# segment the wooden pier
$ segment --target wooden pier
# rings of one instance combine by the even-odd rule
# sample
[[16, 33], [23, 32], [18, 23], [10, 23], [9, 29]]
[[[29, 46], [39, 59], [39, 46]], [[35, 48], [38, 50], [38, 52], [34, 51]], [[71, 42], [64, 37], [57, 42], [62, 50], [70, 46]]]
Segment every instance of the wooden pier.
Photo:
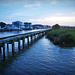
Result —
[[[0, 54], [2, 50], [4, 52], [2, 52], [3, 54], [3, 59], [5, 59], [5, 51], [7, 47], [8, 50], [9, 48], [9, 44], [12, 44], [12, 52], [14, 55], [14, 46], [15, 46], [14, 42], [18, 42], [18, 49], [20, 49], [20, 40], [22, 40], [22, 44], [24, 49], [25, 43], [25, 38], [27, 38], [27, 43], [29, 46], [30, 42], [32, 43], [34, 41], [46, 34], [47, 32], [53, 30], [51, 29], [44, 29], [42, 30], [36, 31], [22, 34], [15, 35], [6, 37], [0, 38]], [[5, 48], [5, 44], [7, 44], [7, 46]], [[29, 38], [30, 40], [30, 41], [29, 43]], [[4, 49], [2, 49], [2, 48], [3, 48]]]

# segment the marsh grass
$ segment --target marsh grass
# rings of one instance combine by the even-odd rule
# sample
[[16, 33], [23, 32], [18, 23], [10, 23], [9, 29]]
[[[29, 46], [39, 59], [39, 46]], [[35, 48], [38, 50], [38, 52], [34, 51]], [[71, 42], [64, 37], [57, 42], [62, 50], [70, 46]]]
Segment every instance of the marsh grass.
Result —
[[75, 28], [61, 28], [59, 29], [55, 29], [49, 32], [48, 33], [46, 37], [50, 39], [52, 41], [53, 41], [54, 44], [57, 44], [61, 46], [69, 46], [67, 47], [71, 46], [75, 46]]

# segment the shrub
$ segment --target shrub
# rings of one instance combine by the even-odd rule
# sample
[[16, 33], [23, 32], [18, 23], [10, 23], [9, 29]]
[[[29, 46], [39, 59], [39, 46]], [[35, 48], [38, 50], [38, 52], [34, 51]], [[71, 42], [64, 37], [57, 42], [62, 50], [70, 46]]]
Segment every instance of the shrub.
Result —
[[60, 25], [56, 24], [52, 26], [53, 29], [57, 29], [60, 28]]

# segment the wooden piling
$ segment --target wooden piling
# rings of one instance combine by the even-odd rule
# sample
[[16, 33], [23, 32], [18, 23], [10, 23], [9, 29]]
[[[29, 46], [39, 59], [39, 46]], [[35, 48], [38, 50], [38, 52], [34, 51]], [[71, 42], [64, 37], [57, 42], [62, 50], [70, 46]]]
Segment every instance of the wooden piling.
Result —
[[18, 42], [18, 48], [20, 51], [20, 39]]
[[39, 33], [38, 35], [38, 40], [39, 38]]
[[39, 40], [39, 36], [40, 36], [38, 32], [38, 38]]
[[12, 52], [14, 55], [14, 42], [12, 42]]
[[27, 42], [29, 46], [29, 37], [27, 37]]
[[38, 37], [37, 38], [37, 33], [36, 36], [36, 41]]
[[7, 51], [9, 48], [9, 44], [7, 42]]
[[36, 40], [36, 33], [35, 36], [34, 35], [35, 38], [35, 42]]
[[0, 48], [0, 54], [1, 52], [1, 46]]
[[5, 59], [5, 43], [3, 43], [3, 59]]
[[24, 49], [25, 39], [25, 38], [23, 38], [23, 47]]
[[32, 34], [31, 36], [31, 44], [32, 42]]
[[39, 33], [39, 38], [41, 38], [41, 33]]
[[33, 41], [35, 41], [35, 35], [33, 35]]

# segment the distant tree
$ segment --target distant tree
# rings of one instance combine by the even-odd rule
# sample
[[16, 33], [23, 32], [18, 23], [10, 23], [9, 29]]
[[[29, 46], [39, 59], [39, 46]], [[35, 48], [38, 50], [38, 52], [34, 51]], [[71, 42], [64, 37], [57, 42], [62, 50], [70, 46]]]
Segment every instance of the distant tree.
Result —
[[2, 22], [0, 22], [0, 24], [1, 28], [5, 27], [6, 23]]
[[60, 26], [59, 24], [56, 24], [52, 26], [53, 29], [57, 29], [61, 27]]

